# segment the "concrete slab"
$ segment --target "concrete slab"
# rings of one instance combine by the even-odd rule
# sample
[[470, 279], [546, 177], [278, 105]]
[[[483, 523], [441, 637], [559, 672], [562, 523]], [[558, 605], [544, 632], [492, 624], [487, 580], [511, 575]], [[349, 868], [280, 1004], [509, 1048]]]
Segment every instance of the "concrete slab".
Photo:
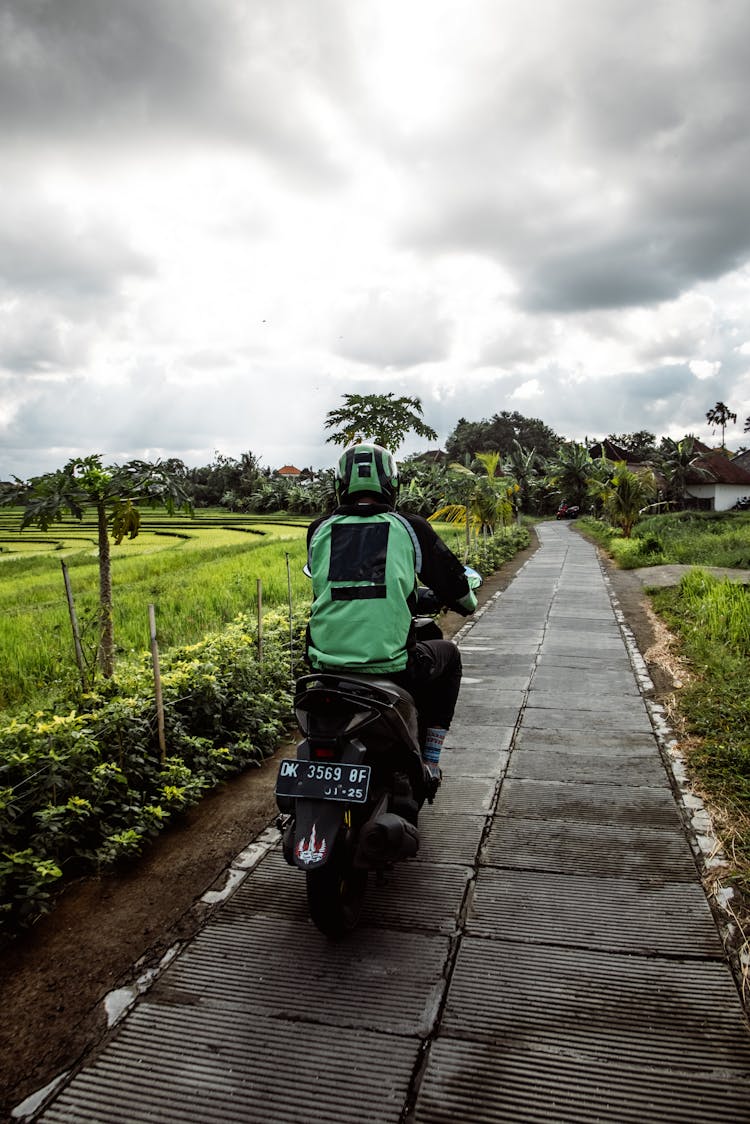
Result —
[[652, 882], [696, 882], [698, 876], [696, 864], [682, 831], [559, 820], [510, 817], [494, 821], [482, 854], [481, 864], [509, 869], [584, 875]]
[[419, 1040], [301, 1022], [288, 1022], [260, 1017], [249, 1019], [246, 1013], [233, 1009], [204, 1011], [186, 1006], [172, 1007], [145, 1002], [131, 1014], [111, 1048], [73, 1081], [42, 1117], [53, 1124], [139, 1124], [154, 1120], [169, 1124], [258, 1124], [269, 1121], [351, 1124], [354, 1103], [364, 1120], [398, 1124], [420, 1046]]
[[464, 722], [459, 714], [454, 720], [445, 740], [445, 749], [454, 748], [470, 751], [487, 751], [506, 752], [510, 745], [513, 733], [513, 726], [497, 726], [489, 724], [483, 725]]
[[522, 727], [526, 729], [579, 730], [587, 730], [597, 726], [604, 732], [616, 730], [616, 734], [625, 733], [652, 733], [652, 727], [644, 703], [634, 699], [632, 710], [628, 713], [617, 713], [616, 724], [607, 710], [607, 699], [600, 699], [600, 714], [573, 709], [545, 708], [528, 704], [523, 713]]
[[707, 900], [700, 884], [644, 882], [622, 879], [481, 868], [471, 900], [466, 924], [468, 934], [490, 939], [634, 954], [640, 956], [683, 957], [723, 960], [723, 950]]
[[613, 785], [506, 779], [501, 790], [496, 812], [500, 817], [545, 818], [563, 819], [581, 822], [637, 826], [675, 830], [682, 827], [671, 790], [667, 786], [659, 787]]
[[488, 745], [475, 748], [465, 745], [452, 745], [447, 742], [441, 757], [440, 764], [444, 776], [496, 779], [506, 770], [509, 752], [495, 749], [488, 736]]
[[[741, 1065], [750, 1066], [750, 1041], [737, 1010], [732, 982], [719, 963], [647, 959], [566, 948], [543, 948], [523, 944], [485, 941], [470, 937], [461, 942], [440, 1033], [453, 1037], [496, 1043], [505, 1050], [524, 1050], [528, 1044], [586, 1054], [592, 1058], [626, 1059], [634, 1067], [649, 1065], [667, 1072], [716, 1074], [734, 1070], [735, 1078], [741, 1078]], [[491, 989], [485, 985], [489, 976], [494, 981]], [[675, 1020], [675, 1005], [681, 1012]]]
[[486, 823], [486, 816], [445, 812], [432, 816], [429, 808], [420, 814], [420, 848], [415, 861], [473, 866]]
[[461, 1120], [494, 1124], [595, 1124], [619, 1122], [673, 1124], [710, 1121], [714, 1124], [737, 1124], [747, 1120], [747, 1089], [734, 1074], [691, 1074], [689, 1079], [682, 1073], [649, 1066], [636, 1067], [630, 1059], [599, 1058], [557, 1047], [553, 1051], [529, 1043], [523, 1050], [500, 1047], [495, 1043], [467, 1042], [441, 1036], [430, 1047], [425, 1074], [413, 1116], [415, 1124], [452, 1124]]
[[611, 784], [630, 786], [669, 787], [669, 781], [661, 759], [653, 755], [629, 755], [605, 756], [600, 753], [561, 754], [551, 750], [519, 749], [511, 755], [506, 774], [508, 778], [569, 783]]
[[[444, 772], [443, 780], [434, 804], [426, 806], [420, 815], [420, 823], [423, 816], [430, 818], [445, 814], [458, 813], [478, 815], [486, 815], [491, 807], [497, 782], [495, 777], [479, 778], [469, 777], [459, 771], [455, 773], [447, 768]], [[460, 760], [456, 758], [456, 763], [460, 765]]]
[[619, 732], [596, 729], [556, 729], [529, 728], [523, 725], [517, 731], [514, 743], [514, 749], [550, 749], [562, 754], [575, 753], [610, 755], [640, 755], [651, 756], [658, 752], [656, 740], [652, 730], [640, 732], [635, 731]]
[[[217, 922], [202, 932], [149, 993], [149, 1004], [204, 1008], [208, 1019], [213, 1011], [234, 1009], [251, 1017], [259, 1016], [296, 1022], [301, 1016], [307, 1022], [421, 1037], [431, 1030], [443, 992], [443, 965], [448, 952], [447, 936], [383, 930], [375, 942], [367, 931], [356, 931], [344, 942], [330, 942], [309, 924], [305, 927], [304, 958], [300, 959], [300, 924], [290, 919], [266, 919], [235, 913], [218, 917]], [[342, 1004], [341, 983], [346, 980], [346, 1002]], [[289, 969], [294, 963], [300, 965], [300, 976]]]

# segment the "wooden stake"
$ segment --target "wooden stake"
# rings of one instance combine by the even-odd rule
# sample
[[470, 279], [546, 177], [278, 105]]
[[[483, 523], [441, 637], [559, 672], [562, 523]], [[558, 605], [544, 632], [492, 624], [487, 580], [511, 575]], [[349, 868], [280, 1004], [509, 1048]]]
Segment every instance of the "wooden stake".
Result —
[[87, 680], [79, 627], [67, 567], [65, 561], [61, 559], [61, 564], [63, 575], [70, 618], [74, 641], [76, 660], [80, 675], [82, 692], [87, 690]]
[[161, 765], [165, 765], [166, 755], [165, 723], [159, 660], [159, 655], [156, 631], [155, 608], [153, 604], [148, 604], [149, 620], [152, 658], [154, 677], [160, 756]]
[[263, 655], [263, 633], [262, 610], [262, 581], [259, 577], [257, 580], [257, 633], [258, 661], [262, 663]]
[[294, 663], [293, 640], [293, 611], [292, 588], [290, 562], [290, 554], [286, 553], [286, 561], [288, 585], [289, 617], [289, 640], [290, 662], [290, 680], [293, 689], [294, 685]]

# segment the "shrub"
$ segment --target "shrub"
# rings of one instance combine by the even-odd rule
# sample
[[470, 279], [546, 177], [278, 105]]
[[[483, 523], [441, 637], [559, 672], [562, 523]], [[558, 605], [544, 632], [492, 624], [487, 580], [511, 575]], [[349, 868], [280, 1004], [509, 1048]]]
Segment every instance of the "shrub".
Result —
[[[259, 765], [274, 749], [292, 717], [289, 621], [270, 613], [266, 620], [262, 663], [257, 659], [257, 637], [245, 617], [239, 617], [222, 632], [188, 648], [176, 650], [164, 659], [163, 691], [168, 758], [160, 760], [151, 670], [146, 660], [128, 670], [117, 685], [107, 685], [105, 692], [86, 695], [84, 712], [61, 716], [40, 712], [11, 719], [0, 732], [0, 933], [10, 934], [49, 907], [52, 889], [65, 879], [138, 853], [171, 819], [196, 802], [210, 788], [252, 764]], [[300, 659], [303, 621], [295, 620], [292, 637], [295, 657]]]

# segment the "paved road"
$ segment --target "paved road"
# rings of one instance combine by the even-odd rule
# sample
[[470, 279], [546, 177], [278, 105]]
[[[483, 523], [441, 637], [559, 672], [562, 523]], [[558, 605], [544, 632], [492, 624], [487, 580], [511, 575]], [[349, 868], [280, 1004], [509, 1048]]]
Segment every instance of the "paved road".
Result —
[[423, 845], [418, 860], [397, 870], [389, 887], [371, 892], [363, 928], [344, 944], [330, 945], [306, 921], [302, 875], [285, 867], [271, 836], [239, 861], [240, 868], [261, 860], [191, 945], [178, 956], [117, 1027], [107, 1047], [63, 1088], [42, 1115], [45, 1122], [361, 1122], [630, 1121], [750, 1121], [750, 1040], [734, 984], [595, 551], [563, 523], [541, 526], [542, 547], [460, 640], [466, 679], [444, 760], [445, 780], [437, 804], [422, 815]]

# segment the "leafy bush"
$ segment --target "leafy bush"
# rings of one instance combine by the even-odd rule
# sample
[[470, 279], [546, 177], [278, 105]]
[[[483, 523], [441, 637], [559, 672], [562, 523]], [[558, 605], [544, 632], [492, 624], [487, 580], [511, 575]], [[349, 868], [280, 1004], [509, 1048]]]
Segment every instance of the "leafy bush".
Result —
[[485, 538], [474, 539], [467, 556], [467, 564], [475, 569], [485, 577], [495, 572], [502, 564], [515, 556], [519, 551], [529, 545], [530, 537], [528, 529], [524, 526], [512, 526]]
[[[290, 622], [277, 614], [268, 614], [264, 623], [263, 661], [257, 659], [257, 637], [245, 617], [239, 617], [221, 633], [166, 656], [162, 683], [168, 756], [160, 761], [151, 669], [146, 661], [129, 669], [117, 685], [108, 684], [102, 692], [85, 696], [85, 710], [62, 716], [39, 712], [11, 719], [0, 732], [0, 934], [9, 934], [47, 909], [52, 891], [66, 879], [135, 854], [176, 815], [197, 802], [208, 789], [273, 752], [291, 717], [291, 680], [300, 668], [290, 669]], [[294, 657], [301, 659], [303, 619], [293, 621]]]

